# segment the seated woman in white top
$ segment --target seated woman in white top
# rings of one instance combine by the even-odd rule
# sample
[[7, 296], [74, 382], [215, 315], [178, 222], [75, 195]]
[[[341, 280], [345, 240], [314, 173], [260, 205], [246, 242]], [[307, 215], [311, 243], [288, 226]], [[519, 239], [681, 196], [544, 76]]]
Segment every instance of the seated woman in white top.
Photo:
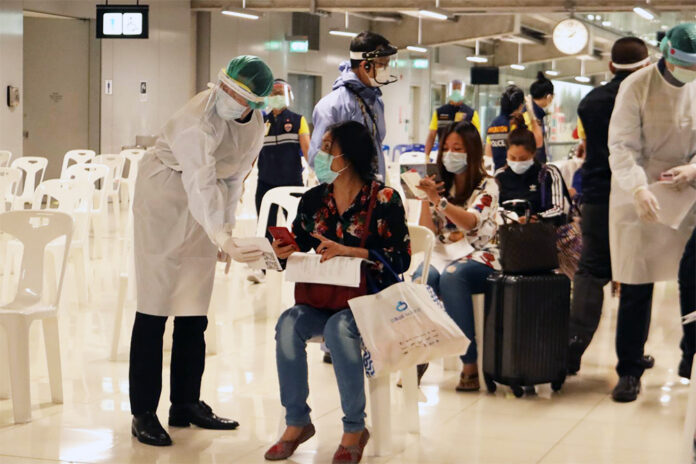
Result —
[[[433, 260], [428, 276], [428, 283], [441, 297], [446, 310], [471, 341], [469, 348], [461, 358], [464, 364], [457, 391], [479, 391], [477, 363], [477, 349], [474, 339], [474, 326], [472, 294], [484, 293], [487, 277], [500, 268], [497, 248], [490, 243], [497, 233], [498, 185], [486, 172], [483, 163], [483, 150], [480, 134], [473, 124], [465, 122], [450, 125], [438, 154], [437, 161], [442, 182], [437, 182], [434, 177], [422, 179], [420, 187], [429, 197], [422, 205], [420, 225], [430, 228], [437, 237]], [[466, 256], [456, 257], [457, 250], [461, 250]], [[422, 264], [415, 276], [421, 276]], [[423, 375], [425, 370], [422, 366], [418, 374]], [[465, 240], [473, 249], [463, 246]]]

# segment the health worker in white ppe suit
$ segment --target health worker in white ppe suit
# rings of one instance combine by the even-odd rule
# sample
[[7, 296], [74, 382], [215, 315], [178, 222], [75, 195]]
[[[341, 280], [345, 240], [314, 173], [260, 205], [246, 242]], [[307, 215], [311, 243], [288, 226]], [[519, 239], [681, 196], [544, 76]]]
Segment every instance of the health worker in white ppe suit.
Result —
[[217, 84], [195, 96], [165, 124], [154, 147], [148, 151], [140, 164], [134, 199], [134, 244], [138, 307], [131, 340], [129, 380], [133, 435], [142, 443], [158, 446], [171, 445], [171, 439], [159, 423], [156, 412], [161, 391], [163, 335], [167, 316], [175, 316], [171, 362], [169, 426], [187, 427], [191, 424], [208, 429], [235, 429], [239, 423], [215, 415], [210, 407], [199, 399], [205, 356], [204, 332], [207, 326], [207, 314], [212, 292], [218, 249], [240, 262], [249, 262], [262, 256], [259, 249], [237, 247], [231, 233], [244, 179], [249, 172], [263, 144], [264, 124], [260, 109], [265, 105], [264, 98], [271, 92], [274, 78], [268, 66], [257, 56], [240, 56], [231, 60], [227, 68], [220, 71]]
[[613, 279], [622, 284], [617, 327], [617, 346], [619, 382], [613, 393], [615, 401], [633, 401], [640, 390], [640, 377], [643, 372], [641, 360], [648, 331], [654, 282], [676, 280], [685, 246], [696, 224], [696, 210], [692, 209], [677, 229], [658, 222], [659, 209], [677, 205], [661, 205], [647, 186], [661, 180], [671, 180], [675, 189], [686, 188], [696, 179], [696, 81], [696, 23], [684, 23], [668, 31], [660, 46], [664, 57], [657, 63], [635, 72], [624, 80], [618, 93], [609, 128], [609, 160], [612, 172], [609, 215], [610, 245]]

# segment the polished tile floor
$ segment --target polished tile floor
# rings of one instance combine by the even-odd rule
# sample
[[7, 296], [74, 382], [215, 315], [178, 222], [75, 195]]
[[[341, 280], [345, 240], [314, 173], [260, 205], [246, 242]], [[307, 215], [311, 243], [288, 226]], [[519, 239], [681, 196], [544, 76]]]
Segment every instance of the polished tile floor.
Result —
[[[216, 316], [217, 354], [208, 355], [202, 397], [221, 415], [238, 419], [242, 427], [232, 432], [181, 429], [171, 430], [175, 446], [163, 449], [140, 445], [130, 436], [127, 348], [134, 303], [129, 301], [118, 362], [109, 362], [109, 349], [116, 303], [117, 256], [94, 260], [89, 304], [78, 305], [72, 273], [68, 273], [60, 316], [65, 404], [52, 404], [39, 324], [32, 327], [32, 423], [13, 425], [11, 400], [0, 400], [0, 464], [35, 464], [57, 462], [96, 463], [262, 463], [264, 450], [278, 437], [283, 412], [279, 403], [274, 354], [273, 328], [278, 312], [266, 309], [266, 292], [279, 290], [275, 284], [252, 285], [244, 281], [244, 269], [235, 265], [227, 276], [219, 269], [212, 305]], [[538, 386], [536, 395], [517, 400], [504, 386], [495, 394], [454, 392], [459, 373], [435, 365], [427, 372], [421, 388], [420, 435], [407, 434], [402, 427], [403, 398], [400, 390], [392, 388], [392, 407], [395, 451], [389, 457], [365, 457], [366, 463], [678, 463], [688, 386], [675, 373], [679, 357], [678, 345], [680, 336], [676, 285], [657, 286], [648, 352], [655, 356], [658, 364], [643, 377], [643, 391], [636, 403], [614, 404], [609, 395], [615, 381], [613, 338], [616, 315], [616, 299], [608, 299], [600, 329], [586, 356], [580, 375], [569, 379], [561, 393], [552, 394], [549, 386]], [[332, 367], [322, 363], [318, 345], [309, 346], [311, 405], [318, 434], [299, 448], [290, 463], [329, 463], [341, 434], [339, 400]], [[166, 381], [158, 413], [164, 423], [167, 417], [168, 391]]]

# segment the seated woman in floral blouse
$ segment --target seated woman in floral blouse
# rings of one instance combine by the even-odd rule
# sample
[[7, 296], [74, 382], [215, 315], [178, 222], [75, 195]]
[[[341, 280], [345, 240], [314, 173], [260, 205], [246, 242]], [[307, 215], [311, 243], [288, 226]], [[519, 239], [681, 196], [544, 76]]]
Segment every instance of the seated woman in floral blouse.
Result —
[[[474, 337], [474, 323], [472, 294], [484, 293], [487, 277], [500, 267], [498, 251], [491, 243], [497, 232], [498, 187], [494, 179], [489, 177], [484, 169], [482, 144], [478, 130], [470, 122], [460, 122], [449, 127], [438, 155], [437, 161], [442, 182], [437, 182], [434, 176], [422, 179], [419, 188], [427, 194], [428, 200], [423, 201], [420, 219], [420, 224], [429, 228], [435, 233], [437, 239], [433, 255], [433, 262], [428, 275], [428, 283], [440, 296], [448, 313], [471, 341], [468, 351], [462, 356], [463, 366], [457, 391], [476, 391], [480, 389], [477, 365], [477, 348]], [[467, 242], [475, 250], [452, 261], [457, 249], [466, 250], [462, 245]], [[422, 265], [413, 277], [422, 275]], [[420, 366], [419, 376], [425, 372], [424, 366]]]
[[[377, 153], [370, 133], [362, 124], [351, 121], [330, 127], [323, 138], [322, 146], [315, 159], [315, 173], [322, 184], [304, 193], [292, 228], [299, 250], [274, 241], [273, 246], [278, 257], [284, 261], [295, 251], [307, 252], [312, 249], [323, 256], [322, 261], [341, 256], [364, 258], [376, 263], [382, 257], [398, 274], [406, 271], [410, 264], [410, 242], [403, 204], [397, 192], [375, 180]], [[306, 402], [309, 394], [306, 343], [311, 337], [322, 336], [332, 355], [343, 411], [343, 437], [333, 459], [333, 463], [358, 463], [370, 435], [365, 428], [365, 405], [364, 378], [360, 335], [350, 309], [336, 311], [305, 305], [296, 305], [281, 314], [276, 327], [276, 352], [281, 402], [286, 409], [286, 429], [279, 441], [268, 450], [265, 456], [267, 460], [279, 460], [288, 458], [299, 445], [315, 434], [310, 418], [310, 408]], [[364, 267], [369, 287], [382, 289], [396, 282], [393, 274], [384, 271], [382, 263]], [[369, 225], [365, 224], [372, 194], [377, 196]], [[364, 233], [368, 234], [365, 246], [359, 247]]]

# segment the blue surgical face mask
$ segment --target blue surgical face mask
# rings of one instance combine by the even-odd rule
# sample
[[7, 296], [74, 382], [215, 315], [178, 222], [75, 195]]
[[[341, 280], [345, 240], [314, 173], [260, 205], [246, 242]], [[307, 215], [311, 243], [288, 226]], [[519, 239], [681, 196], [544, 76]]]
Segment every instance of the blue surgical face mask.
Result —
[[520, 175], [524, 173], [531, 168], [535, 160], [531, 159], [526, 161], [508, 161], [507, 163], [514, 173]]
[[448, 151], [443, 154], [442, 162], [444, 166], [447, 171], [453, 174], [459, 174], [465, 171], [467, 167], [467, 161], [468, 157], [466, 152], [458, 152]]
[[216, 89], [216, 99], [215, 106], [217, 114], [223, 119], [229, 121], [241, 118], [243, 114], [247, 111], [247, 107], [241, 104], [221, 89]]
[[345, 166], [340, 172], [334, 172], [331, 168], [334, 158], [342, 157], [343, 155], [335, 157], [321, 150], [319, 150], [314, 160], [314, 167], [315, 173], [319, 182], [329, 184], [333, 183], [340, 174], [342, 172], [347, 168]]

